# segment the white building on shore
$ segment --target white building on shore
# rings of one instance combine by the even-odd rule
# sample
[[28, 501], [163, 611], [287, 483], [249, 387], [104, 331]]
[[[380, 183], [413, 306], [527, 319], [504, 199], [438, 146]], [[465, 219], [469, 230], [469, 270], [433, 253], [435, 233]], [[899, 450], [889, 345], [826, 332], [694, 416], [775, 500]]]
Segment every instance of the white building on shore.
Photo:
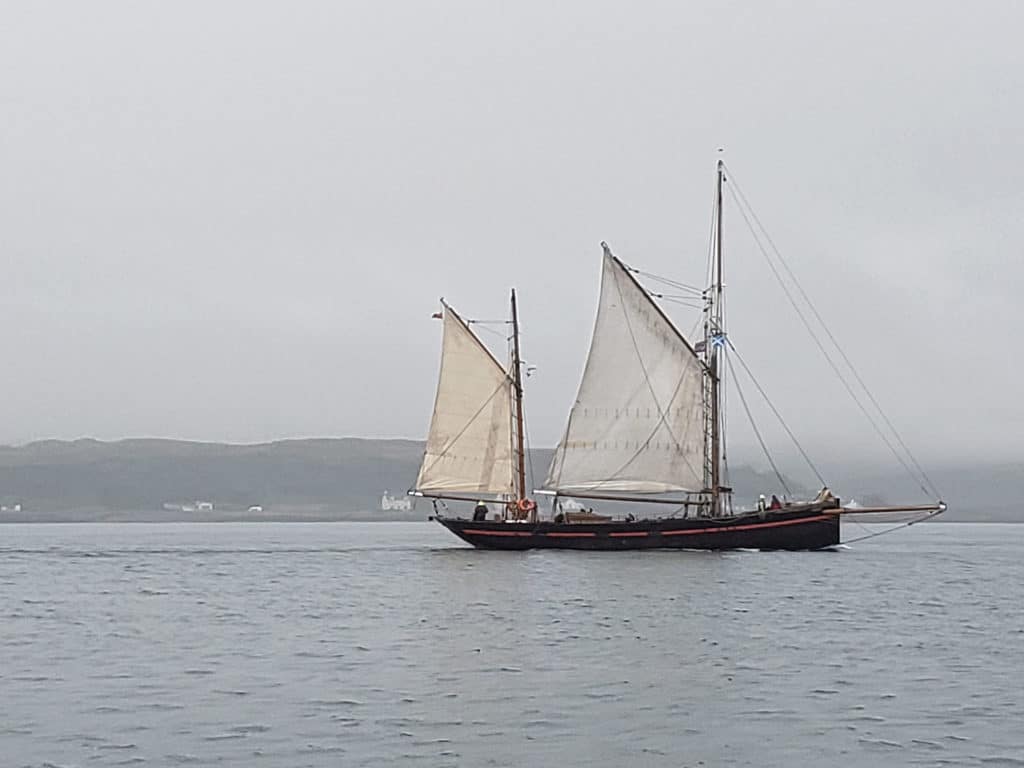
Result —
[[408, 512], [413, 510], [414, 506], [412, 498], [407, 496], [403, 496], [397, 497], [389, 495], [389, 493], [386, 489], [381, 497], [380, 506], [381, 511], [399, 511]]

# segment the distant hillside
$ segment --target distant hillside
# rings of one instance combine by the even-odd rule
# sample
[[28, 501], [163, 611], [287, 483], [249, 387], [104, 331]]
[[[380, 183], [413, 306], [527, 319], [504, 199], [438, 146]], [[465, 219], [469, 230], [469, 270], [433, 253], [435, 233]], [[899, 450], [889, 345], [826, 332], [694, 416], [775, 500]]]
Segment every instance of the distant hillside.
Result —
[[16, 448], [0, 447], [0, 501], [10, 509], [16, 502], [22, 505], [22, 513], [0, 512], [0, 519], [52, 519], [108, 517], [102, 513], [153, 512], [158, 517], [182, 517], [162, 509], [165, 504], [182, 505], [201, 500], [213, 502], [215, 510], [197, 517], [231, 518], [253, 505], [261, 505], [269, 517], [335, 518], [341, 514], [374, 510], [384, 490], [402, 494], [416, 476], [423, 443], [401, 440], [345, 439], [288, 440], [256, 445], [235, 445], [152, 439], [103, 442], [92, 440], [38, 442]]
[[[155, 439], [138, 439], [107, 442], [86, 439], [73, 441], [41, 441], [18, 447], [0, 447], [0, 503], [8, 508], [0, 513], [0, 520], [178, 519], [234, 519], [255, 517], [269, 519], [421, 519], [430, 512], [430, 503], [421, 499], [413, 513], [379, 512], [379, 502], [384, 490], [400, 496], [415, 480], [424, 447], [421, 441], [344, 438], [288, 440], [250, 446]], [[767, 478], [751, 470], [734, 470], [734, 483], [745, 498], [772, 487]], [[530, 462], [540, 484], [551, 458], [550, 448], [531, 451]], [[213, 502], [214, 511], [179, 509], [198, 501]], [[253, 504], [263, 508], [262, 513], [247, 511]]]
[[[42, 441], [18, 447], [0, 447], [0, 521], [58, 520], [277, 519], [421, 519], [430, 513], [430, 504], [422, 499], [411, 513], [380, 512], [378, 503], [384, 490], [399, 496], [415, 481], [423, 448], [421, 441], [345, 438], [288, 440], [250, 446], [154, 439], [102, 442], [94, 440]], [[1022, 466], [1001, 466], [950, 469], [933, 478], [946, 494], [952, 510], [945, 519], [1014, 520], [1022, 517], [1015, 501], [1024, 487]], [[867, 503], [921, 498], [900, 476], [862, 472], [830, 472], [836, 491]], [[759, 492], [769, 493], [778, 488], [775, 478], [747, 467], [732, 467], [731, 480], [738, 504], [751, 504]], [[550, 449], [532, 450], [530, 460], [539, 486], [551, 458]], [[188, 509], [197, 501], [213, 502], [213, 511]], [[248, 512], [252, 505], [262, 506], [262, 512]], [[800, 489], [804, 495], [818, 489]]]

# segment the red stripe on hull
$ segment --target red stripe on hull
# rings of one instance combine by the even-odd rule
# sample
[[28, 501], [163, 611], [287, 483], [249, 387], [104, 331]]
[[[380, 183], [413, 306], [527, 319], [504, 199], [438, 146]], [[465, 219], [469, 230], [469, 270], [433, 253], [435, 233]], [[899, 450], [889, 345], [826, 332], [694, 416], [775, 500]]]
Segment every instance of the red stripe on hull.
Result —
[[736, 526], [725, 526], [688, 530], [662, 531], [661, 535], [665, 536], [684, 535], [693, 535], [722, 532], [765, 529], [828, 520], [834, 515], [820, 515], [820, 516], [775, 522]]
[[472, 529], [464, 529], [462, 532], [468, 534], [494, 536], [515, 537], [528, 537], [534, 535], [529, 532], [507, 531], [499, 531]]

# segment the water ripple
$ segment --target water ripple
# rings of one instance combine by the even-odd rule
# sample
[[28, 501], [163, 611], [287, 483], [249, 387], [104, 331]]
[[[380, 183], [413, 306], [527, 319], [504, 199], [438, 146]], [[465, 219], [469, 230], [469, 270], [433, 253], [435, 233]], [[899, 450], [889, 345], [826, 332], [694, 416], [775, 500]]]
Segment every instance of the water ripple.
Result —
[[878, 764], [1021, 766], [1024, 675], [1019, 564], [1024, 557], [1024, 527], [926, 524], [825, 557], [782, 553], [488, 553], [466, 549], [436, 525], [241, 525], [3, 526], [0, 553], [0, 731], [5, 765], [122, 765], [372, 766], [403, 763], [428, 766], [749, 766], [842, 765], [846, 768], [877, 768]]

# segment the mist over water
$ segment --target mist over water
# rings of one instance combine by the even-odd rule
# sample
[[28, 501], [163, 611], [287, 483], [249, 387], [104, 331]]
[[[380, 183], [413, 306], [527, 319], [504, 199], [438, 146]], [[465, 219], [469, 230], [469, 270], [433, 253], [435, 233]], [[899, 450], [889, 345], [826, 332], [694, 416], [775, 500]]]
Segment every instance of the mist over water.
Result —
[[0, 527], [0, 747], [4, 766], [85, 765], [424, 766], [593, 766], [1023, 765], [1024, 597], [1020, 577], [1024, 526], [927, 523], [834, 553], [662, 553], [486, 552], [467, 549], [439, 527], [426, 523], [348, 524], [10, 525]]

